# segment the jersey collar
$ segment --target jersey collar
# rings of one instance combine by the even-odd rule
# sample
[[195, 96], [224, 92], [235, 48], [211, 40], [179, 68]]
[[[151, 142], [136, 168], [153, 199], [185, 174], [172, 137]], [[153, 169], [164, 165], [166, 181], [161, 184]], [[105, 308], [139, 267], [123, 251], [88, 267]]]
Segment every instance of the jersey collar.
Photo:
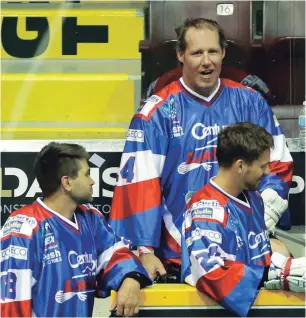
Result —
[[37, 198], [37, 203], [41, 205], [42, 207], [50, 212], [55, 215], [63, 221], [71, 226], [76, 229], [79, 230], [79, 228], [75, 213], [73, 214], [74, 222], [73, 222], [65, 217], [63, 216], [59, 213], [51, 209], [43, 202], [41, 198]]
[[250, 205], [248, 200], [246, 196], [245, 197], [247, 202], [245, 202], [241, 200], [236, 197], [233, 196], [226, 192], [213, 181], [213, 179], [216, 177], [212, 177], [210, 180], [210, 184], [217, 189], [226, 196], [236, 202], [248, 208], [250, 208]]
[[205, 97], [197, 93], [188, 87], [184, 82], [183, 78], [182, 76], [179, 80], [184, 89], [194, 97], [201, 100], [202, 101], [206, 103], [204, 104], [210, 104], [218, 97], [220, 92], [219, 91], [221, 87], [221, 82], [219, 77], [218, 79], [218, 83], [216, 88], [209, 97]]

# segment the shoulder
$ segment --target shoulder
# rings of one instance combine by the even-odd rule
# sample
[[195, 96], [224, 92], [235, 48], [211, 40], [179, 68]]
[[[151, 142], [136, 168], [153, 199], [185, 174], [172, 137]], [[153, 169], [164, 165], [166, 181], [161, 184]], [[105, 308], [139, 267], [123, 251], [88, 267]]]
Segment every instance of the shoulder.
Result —
[[32, 237], [34, 233], [38, 231], [42, 222], [47, 218], [51, 217], [51, 214], [36, 202], [21, 208], [13, 212], [7, 220], [2, 228], [0, 232], [1, 234], [1, 238], [7, 238], [11, 235], [14, 235], [22, 237], [28, 237], [28, 238]]
[[103, 213], [101, 212], [91, 204], [90, 203], [86, 203], [86, 204], [79, 205], [78, 208], [84, 213], [89, 213], [103, 217], [104, 217]]
[[244, 85], [242, 83], [236, 82], [232, 80], [226, 78], [222, 78], [221, 81], [224, 86], [229, 88], [236, 89], [240, 89], [252, 92], [256, 92], [257, 91], [252, 88]]
[[171, 83], [175, 81], [179, 80], [180, 77], [182, 77], [182, 67], [178, 67], [173, 69], [172, 69], [158, 78], [155, 84], [154, 91], [154, 92], [158, 92]]
[[222, 78], [221, 82], [223, 86], [228, 93], [228, 97], [246, 105], [248, 105], [251, 107], [255, 107], [261, 109], [262, 106], [268, 106], [265, 99], [264, 98], [260, 93], [252, 88], [231, 80]]
[[141, 118], [145, 120], [145, 121], [149, 121], [159, 110], [171, 100], [171, 97], [173, 97], [181, 92], [182, 92], [182, 88], [178, 81], [174, 81], [156, 93], [145, 100], [143, 107], [140, 108], [134, 116], [134, 118]]
[[251, 87], [243, 85], [243, 84], [230, 80], [231, 79], [222, 78], [221, 81], [222, 85], [232, 94], [230, 95], [244, 96], [252, 99], [259, 98], [263, 98], [260, 93], [259, 93]]
[[197, 192], [193, 195], [192, 199], [187, 203], [187, 209], [185, 214], [185, 218], [189, 218], [191, 221], [198, 220], [204, 220], [210, 222], [216, 222], [221, 224], [225, 226], [227, 223], [228, 214], [227, 211], [226, 206], [229, 200], [224, 195], [209, 184], [207, 184]]

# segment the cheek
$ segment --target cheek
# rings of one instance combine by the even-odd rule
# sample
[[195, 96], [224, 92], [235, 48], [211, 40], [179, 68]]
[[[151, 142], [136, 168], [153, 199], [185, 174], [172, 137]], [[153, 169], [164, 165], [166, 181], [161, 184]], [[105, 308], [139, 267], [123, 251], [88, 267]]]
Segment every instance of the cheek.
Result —
[[222, 64], [222, 60], [221, 57], [215, 57], [217, 58], [213, 58], [212, 61], [213, 63], [216, 67], [217, 68], [221, 69]]

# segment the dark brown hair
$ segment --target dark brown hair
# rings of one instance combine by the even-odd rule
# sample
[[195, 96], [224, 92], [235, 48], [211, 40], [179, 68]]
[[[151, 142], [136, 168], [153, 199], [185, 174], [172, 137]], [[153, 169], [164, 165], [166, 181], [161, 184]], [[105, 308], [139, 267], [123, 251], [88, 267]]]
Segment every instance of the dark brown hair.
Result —
[[216, 154], [218, 161], [220, 167], [228, 168], [237, 160], [241, 159], [248, 163], [251, 163], [258, 158], [267, 150], [273, 148], [274, 144], [273, 137], [263, 128], [250, 122], [242, 122], [227, 127], [219, 133], [217, 149]]
[[83, 146], [75, 144], [51, 142], [40, 151], [36, 158], [34, 168], [36, 177], [44, 196], [49, 196], [55, 192], [59, 187], [61, 183], [61, 178], [64, 176], [68, 176], [72, 178], [77, 178], [80, 167], [78, 160], [85, 158], [87, 160], [89, 159], [89, 155]]

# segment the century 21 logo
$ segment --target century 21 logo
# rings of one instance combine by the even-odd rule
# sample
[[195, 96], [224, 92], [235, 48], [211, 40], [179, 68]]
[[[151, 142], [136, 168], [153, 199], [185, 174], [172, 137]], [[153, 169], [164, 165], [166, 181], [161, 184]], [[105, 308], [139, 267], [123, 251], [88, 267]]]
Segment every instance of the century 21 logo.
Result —
[[[1, 35], [3, 49], [11, 56], [18, 58], [32, 58], [42, 55], [47, 50], [50, 39], [50, 27], [48, 19], [45, 17], [26, 17], [26, 31], [37, 31], [37, 37], [31, 40], [19, 38], [17, 31], [18, 17], [3, 17]], [[77, 55], [77, 43], [108, 43], [108, 25], [77, 25], [77, 17], [62, 17], [62, 55]]]

